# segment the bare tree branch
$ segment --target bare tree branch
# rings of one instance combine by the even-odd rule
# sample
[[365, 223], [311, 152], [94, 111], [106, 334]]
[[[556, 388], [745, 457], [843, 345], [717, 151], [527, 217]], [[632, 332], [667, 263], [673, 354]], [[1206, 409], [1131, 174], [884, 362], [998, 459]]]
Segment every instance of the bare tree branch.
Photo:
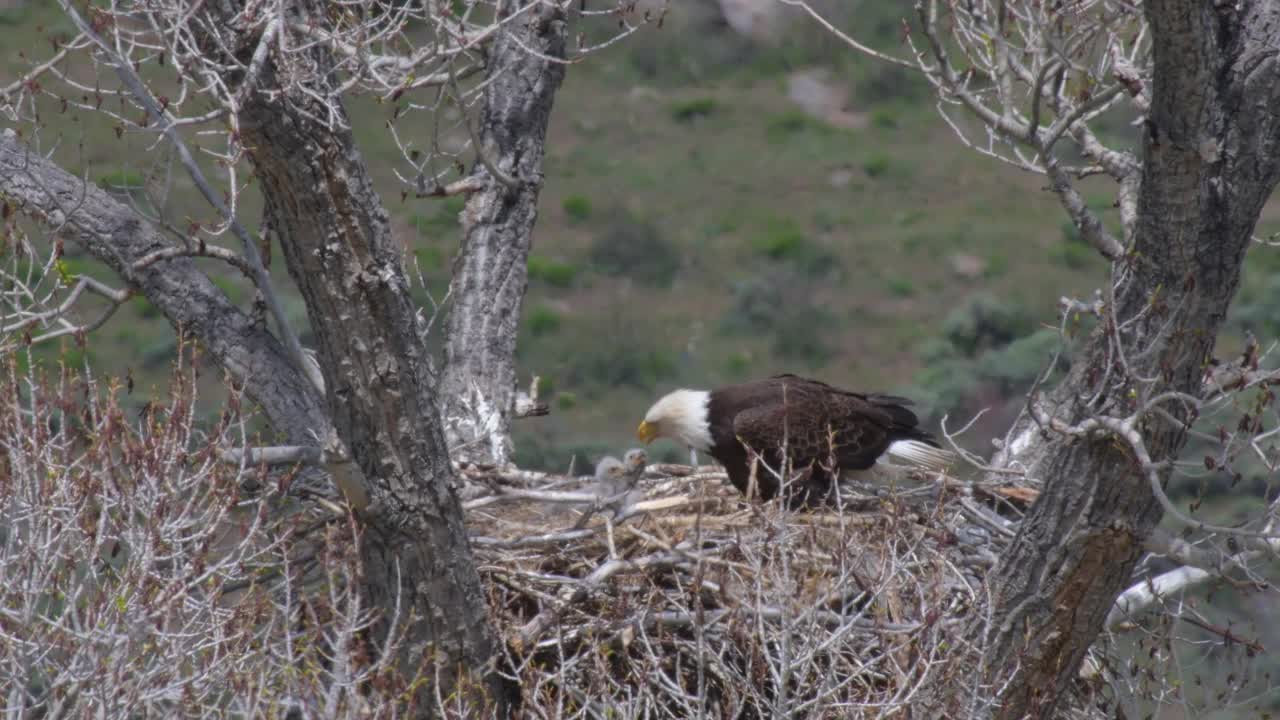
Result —
[[[56, 330], [51, 330], [31, 338], [27, 342], [37, 344], [68, 335], [83, 335], [100, 327], [112, 316], [122, 303], [126, 302], [131, 296], [131, 290], [115, 290], [88, 276], [80, 276], [63, 301], [55, 307], [47, 310], [15, 313], [24, 317], [18, 321], [6, 326], [0, 326], [0, 350], [7, 349], [4, 337], [26, 330], [36, 325], [43, 325], [55, 320], [61, 321], [64, 326]], [[63, 318], [77, 302], [86, 290], [109, 300], [108, 308], [100, 314], [98, 318], [86, 324], [75, 325], [68, 322]]]
[[188, 258], [176, 257], [135, 269], [134, 265], [152, 253], [175, 247], [159, 232], [136, 215], [134, 211], [104, 191], [68, 173], [23, 145], [13, 131], [0, 132], [0, 196], [58, 233], [75, 239], [165, 314], [176, 329], [193, 334], [263, 408], [274, 427], [293, 443], [314, 443], [331, 425], [318, 397], [291, 363], [278, 341], [238, 308]]

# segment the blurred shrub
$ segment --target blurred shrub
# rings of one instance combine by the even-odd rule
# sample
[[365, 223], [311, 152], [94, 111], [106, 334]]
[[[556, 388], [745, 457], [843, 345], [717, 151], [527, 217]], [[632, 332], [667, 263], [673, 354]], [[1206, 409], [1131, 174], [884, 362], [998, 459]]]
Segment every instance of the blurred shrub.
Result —
[[609, 213], [610, 219], [598, 234], [589, 250], [589, 258], [594, 269], [609, 275], [625, 276], [641, 284], [659, 287], [669, 286], [680, 266], [681, 260], [678, 249], [661, 237], [658, 230], [652, 223], [632, 216], [625, 212]]
[[903, 251], [909, 255], [913, 255], [922, 250], [927, 250], [939, 247], [942, 244], [940, 238], [934, 233], [926, 231], [912, 233], [908, 235], [902, 240], [901, 245]]
[[[718, 3], [711, 2], [680, 3], [680, 12], [667, 14], [662, 31], [635, 33], [619, 49], [626, 54], [626, 67], [645, 83], [665, 86], [720, 85], [733, 80], [746, 84], [801, 68], [822, 65], [833, 66], [842, 75], [848, 75], [862, 63], [835, 35], [795, 13], [782, 13], [790, 16], [776, 37], [760, 40], [743, 37], [730, 28]], [[815, 7], [826, 20], [850, 32], [856, 26], [859, 39], [896, 49], [899, 44], [898, 32], [904, 13], [898, 3], [850, 3], [845, 0], [818, 1]], [[616, 25], [599, 18], [582, 24], [600, 28], [599, 40], [616, 31]]]
[[151, 303], [145, 296], [138, 295], [133, 298], [132, 304], [139, 316], [145, 319], [152, 319], [160, 317], [161, 313], [158, 307]]
[[925, 79], [917, 72], [898, 66], [881, 63], [872, 63], [867, 65], [865, 75], [857, 84], [856, 96], [860, 102], [870, 105], [893, 101], [907, 101], [918, 100], [932, 93]]
[[1087, 267], [1094, 258], [1094, 253], [1092, 249], [1084, 245], [1072, 243], [1060, 243], [1051, 247], [1048, 255], [1050, 260], [1056, 264], [1061, 265], [1069, 269], [1078, 270]]
[[577, 275], [577, 268], [569, 263], [537, 255], [530, 255], [527, 261], [528, 275], [531, 280], [543, 283], [549, 286], [560, 288], [571, 287]]
[[566, 197], [563, 201], [562, 206], [567, 217], [572, 221], [577, 222], [581, 222], [589, 219], [592, 213], [592, 208], [590, 200], [586, 196], [578, 194], [574, 194]]
[[887, 288], [891, 294], [897, 297], [909, 297], [915, 294], [915, 287], [913, 282], [910, 278], [902, 277], [895, 277], [889, 279], [887, 283]]
[[1022, 309], [987, 294], [978, 294], [971, 297], [962, 305], [948, 315], [943, 324], [943, 335], [963, 355], [971, 357], [988, 348], [1002, 346], [1030, 332], [1033, 326], [1032, 321]]
[[553, 350], [556, 375], [567, 385], [593, 398], [614, 393], [623, 385], [650, 392], [657, 384], [675, 376], [677, 368], [675, 356], [659, 339], [663, 334], [646, 325], [639, 325], [636, 318], [616, 308], [592, 315], [575, 316], [571, 325], [565, 327]]
[[865, 173], [872, 178], [877, 178], [885, 176], [890, 170], [891, 161], [888, 154], [881, 152], [877, 152], [863, 162], [862, 167]]
[[1074, 222], [1070, 220], [1065, 220], [1060, 223], [1060, 228], [1063, 242], [1068, 243], [1082, 243], [1083, 241], [1079, 231]]
[[784, 142], [796, 135], [804, 133], [827, 133], [831, 130], [828, 126], [799, 109], [792, 109], [772, 116], [767, 122], [765, 128], [765, 133], [767, 141], [773, 144]]
[[907, 209], [896, 212], [894, 218], [895, 222], [901, 227], [910, 227], [919, 223], [929, 218], [929, 214], [923, 210], [915, 209]]
[[890, 130], [897, 129], [899, 125], [898, 118], [898, 113], [895, 109], [887, 107], [879, 107], [872, 112], [871, 118], [872, 124], [879, 128]]
[[708, 116], [718, 111], [718, 102], [713, 98], [705, 97], [691, 99], [672, 102], [669, 109], [672, 117], [675, 121], [683, 123], [690, 123]]
[[829, 312], [824, 309], [811, 306], [803, 309], [798, 308], [785, 310], [776, 328], [773, 345], [774, 352], [781, 358], [802, 363], [810, 369], [820, 369], [830, 361], [834, 353], [826, 339], [826, 335], [835, 325]]
[[[920, 401], [931, 421], [936, 421], [945, 413], [969, 412], [1018, 397], [1049, 367], [1049, 363], [1061, 347], [1061, 338], [1055, 329], [1044, 329], [1032, 332], [1032, 323], [1018, 310], [987, 295], [977, 295], [950, 315], [945, 323], [943, 336], [929, 339], [920, 345], [916, 352], [924, 367], [916, 374], [910, 394]], [[1065, 371], [1070, 361], [1069, 354], [1063, 349], [1054, 371]]]
[[161, 338], [141, 348], [141, 364], [144, 369], [155, 370], [169, 366], [172, 360], [177, 356], [177, 342], [171, 338]]
[[914, 376], [912, 388], [906, 393], [920, 404], [924, 416], [931, 422], [935, 422], [945, 414], [964, 408], [972, 397], [979, 391], [979, 383], [974, 373], [973, 360], [961, 357], [951, 357], [927, 365]]
[[839, 228], [851, 225], [852, 223], [851, 219], [843, 213], [833, 211], [825, 207], [814, 210], [812, 222], [819, 231], [826, 232], [830, 232]]
[[618, 386], [629, 386], [650, 391], [660, 382], [674, 377], [676, 369], [675, 359], [669, 352], [649, 347], [644, 339], [631, 342], [603, 342], [593, 346], [595, 350], [584, 350], [574, 358], [571, 373], [577, 384], [591, 385], [603, 388], [614, 388]]
[[[517, 429], [513, 436], [514, 446], [513, 462], [522, 469], [564, 473], [572, 466], [574, 474], [579, 476], [592, 474], [596, 463], [603, 457], [609, 455], [620, 458], [628, 445], [613, 445], [603, 442], [586, 441], [574, 435], [566, 436], [562, 434], [551, 435], [537, 434]], [[650, 462], [661, 463], [688, 463], [689, 452], [673, 443], [658, 443], [648, 449]]]
[[145, 213], [153, 214], [157, 212], [152, 203], [145, 185], [145, 178], [141, 173], [134, 170], [121, 169], [101, 176], [98, 181], [98, 185], [110, 194], [138, 205]]
[[733, 300], [719, 324], [719, 331], [725, 335], [748, 336], [772, 336], [772, 350], [779, 358], [802, 363], [813, 369], [822, 367], [831, 359], [833, 352], [824, 334], [836, 325], [830, 313], [814, 303], [811, 292], [812, 282], [792, 272], [783, 270], [766, 273], [735, 284], [732, 289]]
[[209, 280], [225, 294], [230, 301], [237, 304], [241, 303], [247, 298], [249, 291], [238, 278], [234, 279], [225, 275], [210, 275]]
[[834, 254], [812, 241], [791, 218], [768, 217], [750, 240], [750, 246], [754, 252], [772, 260], [784, 263], [806, 275], [813, 276], [822, 275], [839, 267], [839, 260]]
[[724, 365], [724, 370], [727, 375], [731, 377], [738, 378], [745, 376], [752, 363], [752, 357], [748, 352], [732, 352], [726, 359]]
[[720, 322], [720, 332], [732, 335], [750, 335], [774, 330], [783, 302], [781, 280], [786, 281], [777, 275], [760, 275], [733, 284], [731, 290], [732, 298], [730, 306]]
[[418, 265], [418, 269], [425, 273], [430, 273], [443, 269], [444, 265], [444, 254], [438, 247], [430, 246], [418, 248], [414, 252], [414, 256]]
[[448, 196], [443, 198], [433, 198], [429, 200], [434, 206], [431, 212], [425, 213], [415, 213], [409, 217], [409, 225], [422, 236], [436, 236], [456, 229], [460, 225], [458, 216], [465, 206], [466, 199], [461, 196]]
[[1060, 242], [1052, 246], [1049, 251], [1049, 257], [1052, 262], [1074, 270], [1082, 269], [1100, 259], [1095, 250], [1082, 238], [1078, 229], [1072, 221], [1066, 220], [1061, 225], [1062, 238]]
[[987, 258], [987, 267], [984, 276], [989, 279], [998, 278], [1006, 274], [1009, 268], [1009, 260], [1005, 253], [998, 251], [993, 251]]
[[555, 391], [555, 383], [550, 377], [539, 375], [536, 389], [538, 396], [544, 400], [552, 395]]
[[808, 239], [790, 218], [769, 218], [765, 223], [763, 228], [752, 240], [752, 246], [757, 252], [775, 260], [799, 260], [808, 252]]
[[713, 238], [737, 231], [741, 227], [742, 219], [738, 214], [730, 212], [724, 217], [709, 221], [703, 226], [702, 231], [703, 235], [708, 238]]
[[571, 440], [563, 438], [547, 438], [538, 434], [517, 432], [513, 438], [514, 450], [512, 461], [522, 468], [550, 472], [566, 472], [572, 463], [575, 474], [580, 475], [590, 474], [599, 457], [616, 452], [605, 443], [585, 442], [579, 439]]
[[[1061, 346], [1061, 338], [1055, 329], [1042, 329], [1027, 336], [1014, 340], [1003, 347], [990, 349], [979, 357], [976, 364], [976, 372], [981, 379], [994, 383], [1001, 394], [1008, 395], [1025, 392], [1039, 375], [1049, 367], [1049, 363]], [[1055, 370], [1063, 370], [1069, 365], [1069, 358], [1064, 351]]]
[[[718, 7], [713, 3], [688, 3], [681, 6], [681, 12], [667, 14], [662, 32], [640, 32], [630, 37], [620, 48], [626, 58], [625, 68], [646, 84], [671, 87], [705, 83], [739, 72], [750, 63], [757, 51], [749, 40], [731, 31], [723, 21]], [[594, 20], [600, 30], [598, 41], [617, 33], [617, 25], [602, 18]]]
[[142, 174], [133, 170], [122, 169], [102, 175], [98, 181], [98, 185], [105, 190], [120, 194], [126, 194], [141, 193], [144, 187], [144, 178]]
[[1229, 319], [1230, 323], [1241, 330], [1247, 330], [1262, 338], [1274, 336], [1280, 333], [1280, 275], [1271, 275], [1256, 288], [1245, 286], [1230, 311]]
[[24, 2], [20, 2], [12, 4], [0, 3], [0, 26], [19, 26], [27, 21], [28, 9], [32, 3]]
[[916, 351], [917, 356], [924, 365], [932, 365], [963, 357], [952, 342], [944, 338], [932, 337], [923, 342]]
[[560, 314], [553, 309], [545, 305], [538, 305], [531, 309], [527, 321], [529, 330], [535, 338], [556, 332], [560, 329], [562, 322]]

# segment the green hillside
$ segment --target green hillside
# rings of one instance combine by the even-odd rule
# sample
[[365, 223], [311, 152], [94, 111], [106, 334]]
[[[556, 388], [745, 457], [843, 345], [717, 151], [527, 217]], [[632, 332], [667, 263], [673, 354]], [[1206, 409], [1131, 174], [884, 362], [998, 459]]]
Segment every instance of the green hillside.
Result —
[[[524, 377], [540, 374], [553, 414], [518, 424], [518, 458], [528, 466], [563, 468], [572, 456], [626, 448], [638, 419], [654, 396], [676, 386], [706, 386], [782, 371], [804, 372], [850, 387], [895, 389], [915, 397], [932, 417], [1007, 404], [1047, 362], [1057, 339], [1049, 331], [1060, 295], [1088, 296], [1106, 278], [1104, 263], [1079, 240], [1042, 179], [963, 147], [936, 113], [928, 85], [907, 73], [861, 59], [813, 28], [774, 46], [754, 45], [733, 35], [705, 3], [675, 9], [668, 20], [571, 67], [555, 106], [520, 349]], [[459, 199], [404, 199], [393, 170], [402, 159], [384, 127], [391, 108], [358, 98], [350, 103], [358, 137], [407, 247], [437, 299], [444, 295], [451, 258], [457, 247]], [[148, 170], [150, 137], [117, 134], [104, 119], [64, 111], [50, 99], [42, 104], [42, 138], [68, 166], [127, 195]], [[97, 373], [132, 374], [143, 388], [162, 379], [174, 347], [173, 331], [141, 298], [95, 335], [85, 351]], [[50, 51], [48, 39], [71, 30], [54, 8], [34, 4], [0, 14], [9, 75]], [[1264, 249], [1249, 271], [1243, 298], [1256, 324], [1269, 322], [1280, 288], [1266, 282], [1277, 253]], [[844, 101], [836, 125], [807, 113], [792, 98], [794, 83], [816, 77]], [[858, 16], [854, 30], [896, 48], [896, 19], [888, 6], [883, 17]], [[175, 179], [174, 218], [206, 220], [211, 217], [181, 177]], [[1115, 225], [1114, 188], [1101, 180], [1082, 186], [1090, 204]], [[249, 285], [219, 263], [203, 260], [233, 297], [249, 302]], [[71, 256], [66, 270], [112, 277], [86, 258]], [[254, 227], [261, 212], [249, 186], [240, 213]], [[996, 413], [975, 437], [999, 431], [1005, 415]], [[1120, 139], [1132, 129], [1119, 117], [1105, 129]], [[291, 293], [288, 312], [304, 325], [305, 310]], [[290, 284], [277, 258], [274, 271], [282, 288]], [[83, 60], [75, 68], [87, 79], [91, 70]]]

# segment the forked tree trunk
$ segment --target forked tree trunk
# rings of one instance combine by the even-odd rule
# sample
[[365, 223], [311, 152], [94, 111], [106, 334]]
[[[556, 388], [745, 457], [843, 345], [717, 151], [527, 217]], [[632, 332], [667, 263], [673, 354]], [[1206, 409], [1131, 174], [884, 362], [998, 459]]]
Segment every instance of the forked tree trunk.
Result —
[[[287, 112], [285, 106], [255, 95], [246, 109], [245, 134], [288, 265], [304, 296], [317, 338], [337, 429], [363, 471], [374, 504], [365, 512], [361, 542], [366, 602], [393, 618], [407, 641], [400, 654], [402, 668], [410, 673], [438, 664], [445, 697], [469, 673], [498, 700], [504, 690], [490, 681], [493, 641], [484, 598], [462, 524], [461, 509], [451, 487], [452, 473], [431, 395], [423, 345], [387, 218], [349, 133], [318, 126], [312, 119]], [[233, 305], [187, 257], [163, 261], [137, 271], [132, 267], [141, 257], [172, 244], [127, 206], [30, 151], [11, 134], [0, 135], [0, 197], [73, 237], [159, 307], [173, 323], [205, 344], [220, 364], [238, 376], [290, 443], [309, 444], [329, 425], [319, 397], [272, 336]], [[417, 694], [419, 712], [430, 712], [436, 687], [422, 686]]]
[[[1121, 418], [1134, 414], [1137, 400], [1170, 391], [1200, 396], [1204, 371], [1239, 280], [1242, 263], [1261, 209], [1275, 187], [1280, 159], [1280, 66], [1275, 49], [1280, 46], [1280, 6], [1270, 2], [1213, 3], [1196, 0], [1146, 0], [1154, 51], [1152, 102], [1144, 137], [1138, 219], [1131, 253], [1114, 267], [1115, 299], [1068, 378], [1042, 402], [1049, 414], [1071, 425], [1100, 413]], [[997, 569], [995, 606], [984, 661], [988, 695], [1003, 687], [991, 712], [1001, 718], [1048, 717], [1076, 677], [1085, 651], [1095, 640], [1116, 597], [1129, 582], [1145, 540], [1163, 513], [1140, 465], [1123, 441], [1105, 434], [1070, 438], [1042, 430], [1028, 417], [1021, 418], [999, 463], [1022, 465], [1045, 486], [1025, 519], [1011, 551]], [[1177, 421], [1151, 415], [1139, 428], [1154, 463], [1176, 458], [1186, 438], [1182, 405], [1167, 403]]]
[[[241, 137], [256, 172], [289, 271], [305, 299], [327, 383], [327, 403], [320, 399], [268, 332], [239, 311], [186, 259], [169, 260], [138, 272], [129, 268], [139, 257], [169, 243], [120, 204], [91, 186], [83, 203], [81, 183], [52, 164], [32, 157], [11, 137], [0, 143], [7, 166], [0, 192], [28, 203], [45, 201], [36, 211], [59, 222], [57, 202], [80, 209], [66, 227], [180, 325], [207, 343], [221, 364], [241, 376], [290, 444], [309, 444], [332, 423], [362, 471], [373, 503], [362, 514], [365, 600], [383, 612], [382, 631], [393, 618], [406, 641], [400, 652], [401, 668], [414, 673], [427, 661], [427, 677], [440, 677], [444, 687], [419, 686], [417, 710], [429, 713], [437, 692], [446, 697], [464, 681], [476, 679], [491, 699], [503, 699], [492, 669], [494, 639], [464, 530], [415, 306], [410, 298], [387, 217], [349, 132], [322, 124], [331, 106], [345, 123], [341, 100], [332, 96], [322, 72], [309, 95], [251, 93], [243, 104]], [[563, 65], [529, 55], [525, 48], [550, 58], [564, 57], [565, 21], [559, 9], [538, 4], [504, 27], [489, 53], [490, 68], [479, 132], [488, 163], [478, 164], [474, 173], [487, 184], [467, 204], [463, 249], [456, 272], [445, 385], [457, 418], [474, 417], [456, 411], [493, 408], [496, 425], [458, 423], [451, 429], [468, 456], [485, 462], [505, 462], [509, 452], [509, 424], [515, 397], [514, 352], [519, 311], [526, 284], [526, 264], [542, 176], [543, 143], [553, 96], [563, 76]], [[204, 8], [228, 21], [238, 12], [235, 3], [211, 3]], [[313, 45], [305, 58], [321, 69], [329, 67], [328, 51]], [[256, 79], [258, 88], [278, 88], [270, 60]], [[258, 38], [244, 37], [242, 47], [257, 47]], [[23, 184], [28, 169], [37, 171], [34, 182]], [[504, 9], [509, 14], [524, 4], [511, 1]]]
[[[515, 352], [521, 308], [527, 285], [527, 262], [543, 178], [542, 167], [545, 139], [554, 96], [564, 76], [564, 65], [548, 58], [563, 59], [565, 51], [566, 18], [558, 6], [529, 0], [509, 0], [502, 5], [504, 18], [525, 6], [534, 5], [499, 32], [489, 53], [483, 108], [479, 120], [480, 149], [488, 163], [477, 163], [474, 173], [487, 184], [470, 197], [464, 210], [462, 247], [452, 274], [452, 298], [440, 391], [448, 441], [456, 458], [500, 465], [507, 463], [511, 455], [510, 427], [516, 398]], [[495, 169], [506, 181], [494, 176]]]

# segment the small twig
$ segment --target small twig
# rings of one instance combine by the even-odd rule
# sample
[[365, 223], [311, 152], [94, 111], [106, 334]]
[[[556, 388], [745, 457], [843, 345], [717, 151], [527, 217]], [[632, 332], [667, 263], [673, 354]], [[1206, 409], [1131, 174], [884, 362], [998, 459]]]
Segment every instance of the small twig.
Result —
[[469, 194], [483, 190], [486, 185], [479, 177], [469, 176], [444, 185], [435, 184], [428, 189], [424, 188], [415, 194], [417, 198], [442, 197]]
[[1184, 524], [1196, 530], [1255, 539], [1278, 540], [1280, 535], [1231, 527], [1208, 524], [1185, 515], [1172, 502], [1164, 490], [1159, 473], [1167, 464], [1153, 462], [1140, 434], [1134, 425], [1138, 416], [1122, 420], [1104, 416], [1097, 416], [1086, 419], [1073, 426], [1047, 414], [1044, 410], [1032, 404], [1032, 410], [1040, 424], [1064, 435], [1082, 436], [1104, 429], [1124, 440], [1134, 455], [1147, 480], [1151, 490], [1165, 512]]
[[804, 0], [779, 0], [782, 4], [800, 8], [816, 22], [826, 30], [850, 47], [863, 54], [889, 64], [913, 70], [921, 69], [915, 64], [877, 51], [859, 42], [836, 27], [815, 10]]
[[68, 313], [86, 290], [106, 298], [110, 303], [107, 309], [95, 320], [83, 325], [72, 325], [34, 337], [30, 340], [30, 344], [37, 344], [67, 335], [88, 333], [102, 326], [122, 304], [132, 297], [132, 290], [127, 288], [116, 290], [87, 275], [81, 275], [65, 300], [56, 307], [46, 311], [34, 313], [15, 323], [0, 328], [0, 335], [9, 335], [26, 329], [35, 325], [59, 319]]
[[478, 135], [475, 130], [467, 113], [467, 108], [458, 86], [454, 67], [451, 63], [448, 67], [449, 75], [449, 85], [457, 108], [462, 117], [462, 121], [465, 126], [477, 156], [490, 175], [509, 190], [516, 191], [522, 187], [522, 183], [500, 169], [485, 150]]
[[1209, 623], [1189, 614], [1182, 614], [1179, 619], [1221, 637], [1228, 643], [1235, 643], [1243, 645], [1256, 653], [1266, 653], [1265, 647], [1256, 639], [1252, 640], [1235, 635], [1230, 629], [1217, 626]]
[[261, 465], [289, 465], [293, 464], [324, 465], [332, 460], [322, 448], [314, 446], [269, 446], [250, 448], [234, 448], [223, 450], [220, 454], [220, 460], [225, 463], [236, 465], [245, 464], [254, 466]]
[[174, 247], [158, 250], [147, 255], [135, 262], [131, 268], [135, 271], [140, 271], [158, 262], [181, 257], [208, 257], [222, 260], [234, 266], [250, 279], [254, 280], [254, 272], [250, 265], [244, 258], [230, 250], [217, 246], [200, 243], [198, 247], [192, 248], [186, 248]]

